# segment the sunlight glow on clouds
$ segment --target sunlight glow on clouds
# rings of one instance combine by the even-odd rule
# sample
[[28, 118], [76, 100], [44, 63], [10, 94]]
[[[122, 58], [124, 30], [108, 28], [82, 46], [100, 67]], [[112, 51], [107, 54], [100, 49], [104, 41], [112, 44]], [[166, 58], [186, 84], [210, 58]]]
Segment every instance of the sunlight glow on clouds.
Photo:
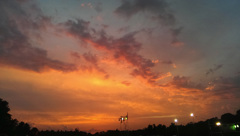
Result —
[[[239, 35], [239, 25], [230, 25], [239, 21], [238, 7], [234, 6], [233, 2], [229, 2], [224, 9], [215, 5], [214, 1], [209, 1], [201, 8], [202, 2], [197, 3], [182, 1], [149, 0], [109, 1], [70, 1], [66, 3], [54, 0], [50, 2], [37, 0], [31, 1], [22, 1], [16, 0], [8, 1], [2, 0], [0, 6], [0, 94], [3, 99], [9, 101], [12, 115], [19, 120], [23, 120], [41, 129], [66, 129], [81, 128], [85, 130], [95, 129], [100, 130], [115, 129], [119, 127], [118, 117], [128, 112], [131, 123], [131, 129], [142, 128], [151, 123], [160, 124], [170, 124], [173, 118], [185, 119], [182, 123], [190, 122], [184, 117], [193, 111], [202, 119], [220, 115], [226, 110], [230, 112], [239, 109], [240, 97], [239, 89], [240, 77], [239, 73], [240, 65], [236, 62], [240, 59], [239, 50], [239, 40], [234, 36]], [[219, 16], [213, 16], [210, 10], [213, 5], [216, 11], [230, 13], [221, 15], [225, 22], [217, 21]], [[219, 29], [215, 29], [216, 24], [202, 17], [207, 18], [211, 17], [220, 26], [227, 26], [223, 33], [219, 33]], [[197, 14], [192, 13], [193, 8]]]

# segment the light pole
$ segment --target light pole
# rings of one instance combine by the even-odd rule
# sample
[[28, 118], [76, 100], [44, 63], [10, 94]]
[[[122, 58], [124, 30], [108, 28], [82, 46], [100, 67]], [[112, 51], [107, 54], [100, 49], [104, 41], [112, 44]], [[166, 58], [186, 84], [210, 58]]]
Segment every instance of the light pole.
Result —
[[221, 126], [221, 122], [216, 122], [217, 127], [218, 126]]
[[190, 113], [190, 117], [192, 117], [193, 118], [193, 122], [194, 124], [194, 114], [192, 113]]
[[217, 121], [219, 122], [216, 122], [216, 126], [220, 127], [219, 128], [219, 129], [221, 136], [223, 136], [223, 134], [221, 128], [221, 122]]
[[195, 118], [194, 113], [190, 113], [190, 117], [193, 119], [192, 123], [193, 127], [193, 135], [195, 136], [196, 135], [194, 122], [194, 118]]
[[177, 130], [177, 136], [179, 136], [179, 135], [178, 132], [179, 134], [178, 129], [178, 125], [177, 127], [178, 119], [176, 117], [174, 120]]

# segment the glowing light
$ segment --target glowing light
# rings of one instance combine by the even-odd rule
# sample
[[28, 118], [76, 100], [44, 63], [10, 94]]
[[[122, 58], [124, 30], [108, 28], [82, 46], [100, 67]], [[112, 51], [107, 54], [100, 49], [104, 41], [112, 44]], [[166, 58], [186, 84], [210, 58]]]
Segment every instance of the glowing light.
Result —
[[216, 125], [219, 126], [222, 124], [220, 122], [216, 122]]
[[174, 119], [174, 122], [177, 123], [178, 121], [178, 119]]
[[239, 128], [239, 125], [234, 125], [234, 128]]
[[189, 116], [194, 117], [194, 114], [192, 113], [189, 114], [191, 115]]

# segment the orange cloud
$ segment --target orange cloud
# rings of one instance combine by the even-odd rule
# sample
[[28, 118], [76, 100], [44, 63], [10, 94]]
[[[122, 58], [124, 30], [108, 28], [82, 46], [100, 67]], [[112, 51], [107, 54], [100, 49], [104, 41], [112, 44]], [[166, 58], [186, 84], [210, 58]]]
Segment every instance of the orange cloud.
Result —
[[[71, 21], [70, 20], [64, 24], [67, 30], [67, 34], [68, 33], [72, 34], [75, 37], [88, 43], [94, 47], [95, 48], [101, 51], [105, 51], [110, 54], [111, 54], [113, 59], [116, 61], [123, 60], [133, 66], [133, 70], [130, 74], [133, 76], [138, 77], [138, 76], [142, 78], [147, 80], [147, 82], [151, 84], [155, 84], [156, 81], [162, 78], [162, 74], [160, 74], [151, 70], [155, 65], [150, 59], [146, 59], [142, 56], [138, 54], [138, 52], [141, 48], [141, 44], [136, 41], [134, 37], [137, 32], [129, 33], [118, 39], [115, 39], [107, 35], [103, 30], [99, 32], [90, 28], [89, 24], [90, 23], [83, 20], [77, 20], [77, 22]], [[94, 37], [91, 33], [92, 30], [95, 34]], [[83, 29], [78, 29], [81, 28]]]

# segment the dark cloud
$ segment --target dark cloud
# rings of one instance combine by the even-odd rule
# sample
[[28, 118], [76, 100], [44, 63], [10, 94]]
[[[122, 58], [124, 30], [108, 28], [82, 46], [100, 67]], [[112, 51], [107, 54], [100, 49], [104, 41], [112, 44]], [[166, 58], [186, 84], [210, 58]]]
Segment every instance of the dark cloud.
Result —
[[83, 56], [85, 60], [95, 65], [97, 64], [98, 60], [97, 61], [97, 56], [92, 54], [89, 52], [88, 53], [84, 53]]
[[147, 59], [142, 56], [138, 54], [138, 52], [141, 48], [141, 44], [136, 41], [134, 37], [137, 32], [131, 32], [133, 33], [129, 33], [118, 39], [109, 39], [105, 36], [101, 36], [101, 39], [98, 40], [97, 43], [100, 43], [100, 47], [104, 46], [107, 50], [112, 52], [114, 57], [116, 60], [121, 59], [123, 59], [135, 67], [133, 71], [132, 70], [131, 75], [138, 77], [140, 77], [146, 80], [150, 83], [154, 83], [160, 78], [160, 74], [158, 73], [152, 72], [151, 68], [155, 66], [155, 64], [149, 59]]
[[129, 18], [136, 14], [140, 12], [146, 12], [151, 13], [151, 18], [158, 21], [162, 24], [167, 25], [172, 25], [175, 23], [175, 19], [174, 15], [170, 12], [168, 4], [165, 0], [122, 0], [122, 4], [115, 10], [115, 13], [120, 16], [127, 18]]
[[178, 37], [178, 36], [181, 32], [183, 28], [184, 27], [179, 27], [175, 28], [176, 20], [174, 15], [171, 11], [169, 7], [169, 4], [165, 1], [167, 0], [122, 0], [122, 4], [115, 10], [115, 13], [120, 16], [128, 19], [132, 17], [134, 15], [138, 13], [144, 12], [145, 13], [149, 13], [148, 16], [153, 20], [158, 22], [162, 25], [170, 27], [170, 32], [172, 36], [173, 39], [171, 45], [177, 47], [184, 45], [184, 43], [179, 40]]
[[61, 61], [53, 60], [47, 57], [47, 51], [36, 47], [33, 47], [29, 41], [29, 31], [38, 29], [36, 30], [42, 29], [40, 28], [46, 24], [42, 23], [47, 21], [47, 17], [41, 16], [35, 20], [31, 20], [28, 14], [20, 5], [19, 1], [4, 1], [6, 0], [0, 2], [0, 21], [1, 19], [0, 28], [0, 61], [1, 65], [5, 65], [34, 71], [39, 72], [47, 68], [50, 68], [62, 71], [71, 71], [77, 69], [75, 65], [62, 62]]
[[105, 70], [99, 67], [98, 62], [99, 64], [97, 55], [93, 54], [90, 52], [82, 54], [82, 55], [77, 52], [71, 52], [71, 56], [75, 59], [73, 60], [76, 60], [76, 63], [80, 63], [78, 67], [80, 69], [89, 71], [96, 70], [101, 73], [105, 74], [105, 78], [108, 78], [109, 76]]
[[214, 68], [210, 68], [206, 73], [206, 75], [212, 74], [224, 66], [221, 64], [219, 65], [215, 65]]
[[[135, 35], [139, 32], [131, 32], [125, 35], [120, 38], [116, 39], [112, 37], [107, 35], [107, 34], [104, 30], [98, 31], [97, 31], [89, 26], [89, 22], [87, 22], [83, 20], [78, 20], [76, 21], [68, 21], [65, 25], [68, 34], [70, 34], [79, 39], [85, 42], [87, 42], [97, 49], [105, 51], [111, 54], [115, 60], [124, 60], [133, 66], [133, 70], [134, 69], [131, 73], [131, 75], [138, 77], [140, 77], [146, 80], [150, 83], [152, 84], [162, 77], [162, 74], [154, 72], [150, 69], [156, 65], [152, 62], [152, 60], [144, 58], [143, 56], [139, 55], [138, 51], [141, 49], [141, 44], [139, 43], [135, 40]], [[88, 60], [91, 60], [91, 62], [95, 62], [95, 59], [89, 56], [88, 55], [89, 58], [84, 57]]]
[[240, 91], [239, 93], [240, 87], [240, 77], [238, 74], [237, 76], [231, 77], [221, 77], [216, 79], [208, 84], [208, 86], [206, 86], [202, 84], [191, 81], [189, 77], [181, 76], [175, 76], [170, 82], [165, 85], [161, 86], [161, 87], [165, 88], [164, 87], [168, 88], [169, 87], [173, 87], [175, 91], [173, 95], [178, 94], [179, 99], [180, 98], [185, 98], [185, 96], [193, 97], [195, 97], [190, 95], [194, 93], [195, 95], [197, 94], [198, 99], [202, 99], [208, 101], [208, 100], [213, 101], [221, 99], [239, 99], [240, 97]]
[[104, 24], [100, 25], [105, 29], [106, 29], [110, 26], [105, 24]]
[[172, 37], [173, 39], [171, 44], [176, 47], [178, 47], [184, 45], [184, 43], [180, 41], [179, 41], [178, 37], [181, 32], [182, 32], [183, 28], [184, 27], [178, 27], [180, 28], [175, 28], [170, 30], [170, 31], [172, 35]]
[[80, 59], [81, 57], [79, 53], [75, 52], [71, 52], [71, 56], [77, 59]]
[[118, 32], [127, 32], [130, 28], [130, 26], [124, 26], [126, 27], [122, 27], [118, 29]]
[[102, 4], [103, 3], [99, 2], [94, 6], [94, 9], [98, 12], [102, 12]]
[[170, 65], [175, 64], [173, 62], [169, 60], [170, 61], [161, 61], [162, 64], [168, 64]]
[[204, 89], [203, 85], [199, 84], [197, 84], [191, 81], [189, 77], [181, 76], [174, 76], [171, 82], [169, 83], [168, 84], [168, 85], [172, 85], [179, 89], [180, 88], [185, 88], [200, 89], [200, 90]]
[[219, 96], [223, 99], [240, 98], [240, 77], [238, 74], [237, 76], [231, 77], [222, 77], [218, 78], [213, 81], [212, 81], [210, 85], [214, 87], [211, 90], [215, 96]]
[[[155, 62], [158, 63], [159, 62], [163, 64], [170, 65], [172, 65], [173, 68], [177, 68], [176, 67], [175, 63], [170, 60], [168, 61], [165, 60], [161, 61], [156, 60]], [[154, 62], [154, 61], [153, 60], [153, 62]]]
[[80, 19], [78, 19], [77, 22], [70, 20], [68, 20], [64, 25], [69, 29], [69, 33], [70, 32], [76, 36], [78, 36], [79, 39], [84, 40], [84, 38], [88, 39], [93, 37], [91, 37], [92, 35], [91, 36], [90, 31], [89, 24], [91, 23]]
[[183, 28], [184, 27], [179, 27], [181, 28], [171, 29], [171, 31], [173, 36], [176, 37], [180, 34]]
[[98, 60], [97, 56], [92, 54], [93, 53], [87, 52], [89, 53], [84, 53], [82, 56], [85, 60], [91, 64], [91, 66], [84, 66], [85, 68], [90, 69], [94, 68], [94, 69], [98, 70], [98, 71], [103, 73], [106, 74], [105, 77], [108, 77], [107, 73], [103, 70], [105, 69], [100, 68], [98, 65]]

